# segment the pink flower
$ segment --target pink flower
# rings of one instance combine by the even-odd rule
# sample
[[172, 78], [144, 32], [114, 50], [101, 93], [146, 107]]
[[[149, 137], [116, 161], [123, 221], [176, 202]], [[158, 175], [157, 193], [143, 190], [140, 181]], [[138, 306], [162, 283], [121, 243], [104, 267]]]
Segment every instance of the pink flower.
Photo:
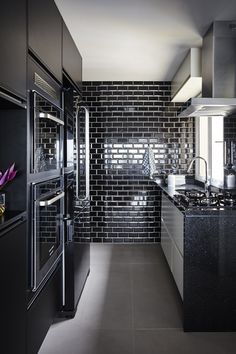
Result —
[[13, 169], [15, 168], [15, 163], [13, 163], [4, 173], [4, 175], [0, 170], [0, 189], [2, 189], [7, 183], [8, 182], [14, 179], [16, 175], [17, 171], [17, 170]]

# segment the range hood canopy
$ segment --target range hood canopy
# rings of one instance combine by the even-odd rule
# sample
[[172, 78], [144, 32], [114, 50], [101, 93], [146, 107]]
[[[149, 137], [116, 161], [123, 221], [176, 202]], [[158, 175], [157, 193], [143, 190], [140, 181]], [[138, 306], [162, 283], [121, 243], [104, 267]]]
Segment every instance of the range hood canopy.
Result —
[[202, 91], [202, 87], [201, 64], [201, 48], [191, 48], [183, 61], [179, 67], [177, 71], [172, 80], [171, 87], [171, 102], [184, 102], [190, 99], [190, 98], [198, 96]]
[[236, 22], [228, 21], [215, 21], [207, 32], [203, 39], [202, 56], [202, 98], [191, 98], [183, 107], [178, 117], [220, 116], [227, 116], [236, 113]]
[[236, 98], [192, 98], [186, 102], [182, 110], [178, 115], [179, 118], [186, 117], [198, 117], [205, 116], [209, 117], [216, 116], [222, 116], [224, 117], [232, 114], [236, 112]]

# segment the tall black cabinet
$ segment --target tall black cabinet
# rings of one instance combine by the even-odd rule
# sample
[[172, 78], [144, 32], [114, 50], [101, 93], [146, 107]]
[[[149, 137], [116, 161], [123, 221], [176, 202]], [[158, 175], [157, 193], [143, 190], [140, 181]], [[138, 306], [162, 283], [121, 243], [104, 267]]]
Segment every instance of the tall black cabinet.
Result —
[[0, 36], [0, 151], [0, 171], [4, 172], [13, 162], [18, 171], [16, 178], [1, 190], [6, 196], [6, 211], [0, 218], [0, 277], [1, 289], [0, 293], [1, 313], [0, 323], [1, 331], [1, 352], [26, 354], [26, 312], [27, 258], [26, 203], [26, 156], [27, 152], [26, 143], [27, 114], [26, 109], [26, 68], [27, 38], [26, 1], [9, 0], [1, 3], [0, 20], [1, 25]]
[[50, 0], [28, 0], [28, 44], [31, 51], [60, 82], [62, 81], [62, 19], [59, 11], [54, 1]]
[[[26, 267], [26, 227], [25, 214], [23, 214], [16, 215], [10, 220], [3, 223], [3, 220], [0, 216], [0, 271], [1, 289], [0, 293], [1, 313], [0, 322], [1, 326], [1, 353], [11, 354], [15, 353], [20, 354], [26, 354]], [[4, 217], [7, 219], [9, 215]]]
[[80, 53], [74, 42], [72, 37], [65, 23], [63, 21], [63, 42], [62, 61], [63, 69], [80, 91], [82, 90], [82, 58]]
[[0, 46], [1, 50], [0, 59], [0, 89], [6, 90], [13, 94], [22, 98], [26, 98], [26, 0], [9, 0], [1, 2], [0, 21], [1, 25], [0, 36]]
[[[62, 18], [54, 0], [8, 0], [1, 4], [0, 19], [1, 23], [0, 44], [0, 171], [4, 171], [15, 161], [17, 172], [16, 179], [3, 188], [6, 195], [6, 211], [0, 219], [0, 275], [1, 287], [0, 300], [3, 308], [1, 319], [2, 336], [1, 349], [4, 354], [36, 354], [54, 318], [61, 310], [73, 316], [89, 270], [89, 245], [82, 245], [76, 239], [74, 231], [71, 240], [71, 224], [66, 221], [65, 236], [66, 260], [67, 272], [66, 284], [72, 291], [64, 293], [67, 303], [62, 304], [63, 277], [62, 258], [58, 258], [58, 262], [47, 275], [35, 292], [31, 280], [35, 250], [33, 241], [32, 218], [32, 185], [47, 180], [51, 177], [64, 177], [66, 198], [70, 187], [68, 181], [70, 175], [74, 176], [74, 100], [76, 95], [81, 99], [82, 87], [82, 58]], [[62, 95], [64, 99], [65, 147], [64, 166], [54, 171], [47, 170], [41, 174], [30, 169], [30, 157], [33, 151], [33, 140], [34, 134], [33, 123], [37, 114], [44, 114], [45, 118], [53, 121], [51, 111], [44, 103], [49, 99], [61, 113], [62, 107]], [[73, 213], [66, 208], [67, 217], [73, 219]], [[36, 107], [36, 92], [42, 99]], [[73, 210], [74, 192], [70, 204]], [[77, 223], [81, 224], [82, 212]], [[58, 121], [58, 117], [54, 117], [54, 122]], [[64, 114], [60, 114], [61, 121]], [[54, 82], [57, 87], [55, 91]]]

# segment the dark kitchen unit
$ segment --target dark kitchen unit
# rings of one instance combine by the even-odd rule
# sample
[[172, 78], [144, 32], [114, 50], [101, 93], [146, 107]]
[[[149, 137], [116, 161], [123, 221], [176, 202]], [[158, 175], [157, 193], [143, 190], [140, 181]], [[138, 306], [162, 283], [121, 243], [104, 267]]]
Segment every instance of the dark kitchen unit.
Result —
[[64, 131], [61, 91], [61, 84], [41, 64], [37, 58], [29, 55], [28, 60], [28, 169], [28, 208], [29, 212], [28, 235], [28, 282], [27, 295], [28, 299], [27, 310], [27, 353], [37, 353], [50, 326], [60, 310], [62, 305], [62, 264], [64, 245], [64, 229], [63, 225], [64, 209], [63, 151]]
[[[17, 353], [22, 354], [26, 353], [26, 304], [27, 306], [26, 291], [27, 280], [26, 273], [26, 251], [27, 247], [26, 232], [26, 213], [12, 212], [8, 211], [4, 216], [0, 216], [0, 271], [1, 285], [0, 300], [2, 305], [1, 314], [1, 345], [4, 353]], [[14, 333], [14, 341], [12, 338], [12, 333]]]
[[236, 267], [235, 257], [236, 249], [236, 241], [235, 237], [236, 229], [235, 215], [236, 201], [236, 195], [228, 191], [218, 191], [213, 188], [208, 197], [204, 189], [196, 185], [187, 185], [183, 187], [161, 187], [162, 191], [162, 235], [161, 245], [167, 261], [183, 302], [183, 327], [185, 331], [236, 331], [235, 320], [236, 307], [235, 303], [236, 289], [234, 278]]
[[1, 24], [0, 41], [1, 45], [0, 68], [0, 85], [1, 91], [8, 96], [8, 99], [13, 100], [15, 99], [21, 102], [26, 99], [26, 64], [27, 42], [26, 43], [27, 29], [26, 4], [26, 0], [19, 1], [11, 0], [1, 4], [0, 20]]
[[62, 18], [58, 9], [54, 1], [50, 0], [44, 0], [40, 1], [34, 0], [28, 0], [28, 48], [32, 56], [34, 56], [59, 82], [62, 82]]
[[[82, 59], [53, 1], [47, 0], [39, 4], [34, 1], [28, 1], [28, 14], [29, 18], [28, 29], [29, 38], [28, 55], [28, 144], [29, 148], [28, 161], [28, 206], [29, 210], [28, 281], [27, 344], [27, 354], [37, 353], [46, 334], [55, 317], [73, 317], [89, 271], [90, 247], [79, 242], [75, 228], [76, 191], [83, 188], [85, 175], [78, 173], [75, 160], [77, 144], [76, 135], [83, 137], [81, 141], [81, 153], [84, 153], [85, 130], [79, 127], [80, 118], [76, 120], [77, 109], [75, 105], [82, 102], [81, 82], [82, 78]], [[88, 201], [85, 206], [87, 214], [90, 207], [87, 182], [86, 197]], [[89, 156], [88, 138], [86, 155], [81, 155], [82, 161]], [[85, 179], [89, 182], [89, 174]], [[44, 24], [41, 32], [42, 20]], [[42, 14], [46, 11], [46, 17]], [[89, 132], [87, 128], [87, 137]]]
[[1, 312], [1, 351], [5, 353], [13, 353], [26, 354], [26, 335], [27, 295], [26, 297], [27, 279], [27, 195], [26, 191], [27, 179], [27, 119], [26, 86], [26, 15], [24, 5], [24, 1], [20, 4], [15, 1], [11, 1], [1, 5], [1, 32], [0, 36], [1, 46], [0, 73], [0, 170], [3, 174], [14, 162], [17, 173], [15, 179], [9, 182], [0, 189], [0, 194], [5, 193], [5, 212], [0, 217], [0, 275], [1, 285], [0, 300], [2, 305]]
[[32, 241], [30, 251], [31, 255], [30, 264], [30, 299], [28, 303], [28, 314], [27, 319], [28, 329], [28, 352], [31, 353], [37, 352], [46, 333], [61, 306], [62, 299], [62, 291], [61, 287], [62, 283], [62, 259], [64, 243], [63, 215], [64, 207], [64, 202], [63, 179], [60, 177], [42, 182], [32, 183], [31, 208], [31, 228], [30, 233]]
[[[64, 73], [63, 81], [64, 91], [64, 116], [65, 120], [64, 141], [64, 161], [65, 207], [65, 216], [64, 220], [65, 230], [65, 243], [63, 263], [63, 269], [64, 273], [63, 280], [63, 308], [60, 316], [73, 317], [76, 313], [77, 305], [90, 269], [90, 246], [89, 241], [86, 243], [79, 242], [79, 238], [82, 233], [82, 228], [75, 231], [75, 226], [81, 218], [82, 215], [90, 210], [89, 177], [88, 167], [89, 161], [89, 121], [87, 121], [85, 130], [85, 117], [84, 110], [80, 108], [82, 100], [77, 87], [69, 77]], [[74, 161], [74, 148], [77, 152], [76, 161]]]

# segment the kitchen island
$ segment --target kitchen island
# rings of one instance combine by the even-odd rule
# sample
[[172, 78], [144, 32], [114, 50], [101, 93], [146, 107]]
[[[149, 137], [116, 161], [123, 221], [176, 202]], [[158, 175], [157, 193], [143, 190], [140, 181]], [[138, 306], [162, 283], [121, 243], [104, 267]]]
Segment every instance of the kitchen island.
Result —
[[[175, 198], [178, 193], [175, 189], [166, 187], [160, 187], [162, 191], [162, 247], [183, 301], [183, 326], [185, 331], [232, 331], [236, 330], [236, 283], [235, 279], [236, 271], [236, 208], [234, 205], [202, 206], [187, 207], [181, 203], [181, 199]], [[181, 249], [181, 229], [182, 231], [182, 252]]]

